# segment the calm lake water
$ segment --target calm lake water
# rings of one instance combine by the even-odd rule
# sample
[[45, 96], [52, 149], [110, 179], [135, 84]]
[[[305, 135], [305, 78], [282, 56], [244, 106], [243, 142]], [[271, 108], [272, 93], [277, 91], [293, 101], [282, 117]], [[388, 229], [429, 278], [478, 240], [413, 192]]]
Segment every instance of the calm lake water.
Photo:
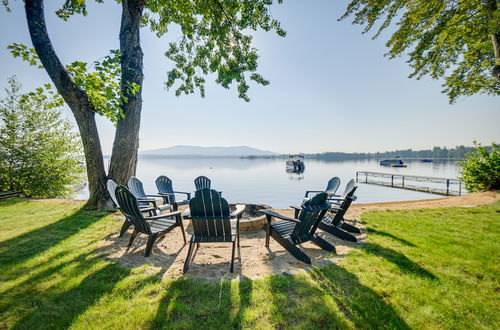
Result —
[[[303, 174], [286, 173], [285, 168], [285, 160], [224, 158], [181, 159], [140, 157], [137, 170], [137, 176], [144, 184], [145, 192], [151, 194], [156, 193], [155, 179], [161, 175], [165, 175], [172, 179], [174, 186], [174, 190], [190, 192], [194, 191], [194, 178], [201, 175], [209, 177], [212, 181], [212, 188], [222, 191], [225, 198], [231, 202], [246, 202], [267, 204], [279, 208], [300, 204], [306, 190], [324, 190], [330, 177], [337, 176], [341, 179], [341, 185], [338, 192], [342, 192], [347, 181], [356, 176], [356, 171], [367, 171], [452, 178], [457, 178], [460, 168], [455, 161], [437, 161], [430, 163], [423, 163], [419, 161], [407, 161], [408, 168], [391, 168], [380, 166], [376, 160], [347, 161], [337, 162], [325, 162], [305, 159], [305, 170]], [[357, 191], [358, 203], [363, 203], [437, 198], [441, 195], [430, 194], [374, 185], [360, 183]], [[88, 192], [79, 193], [80, 198], [88, 197]]]

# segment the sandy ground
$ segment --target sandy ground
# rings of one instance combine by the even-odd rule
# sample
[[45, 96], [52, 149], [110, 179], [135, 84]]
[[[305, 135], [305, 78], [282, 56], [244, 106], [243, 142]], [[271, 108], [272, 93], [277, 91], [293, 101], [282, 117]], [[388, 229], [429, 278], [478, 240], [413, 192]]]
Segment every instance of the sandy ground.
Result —
[[[219, 280], [225, 278], [260, 278], [269, 274], [292, 274], [307, 270], [310, 266], [297, 260], [272, 239], [269, 248], [265, 248], [265, 230], [241, 231], [241, 246], [236, 249], [235, 272], [230, 274], [231, 244], [215, 244], [209, 243], [201, 244], [199, 249], [195, 250], [194, 259], [187, 274], [183, 275], [182, 270], [187, 253], [188, 245], [184, 245], [180, 229], [176, 228], [156, 243], [149, 257], [144, 258], [144, 250], [146, 243], [146, 235], [137, 236], [130, 250], [126, 249], [130, 236], [131, 230], [121, 238], [115, 233], [105, 238], [97, 252], [102, 255], [105, 259], [117, 262], [123, 266], [133, 268], [145, 265], [146, 271], [157, 273], [164, 277], [176, 278], [186, 276], [209, 280]], [[350, 249], [360, 245], [366, 236], [366, 232], [360, 217], [363, 212], [373, 210], [423, 208], [434, 208], [460, 206], [470, 207], [492, 203], [500, 197], [500, 193], [490, 192], [469, 194], [464, 196], [425, 200], [352, 205], [347, 215], [351, 223], [361, 229], [362, 233], [357, 236], [359, 243], [353, 243], [344, 241], [320, 230], [317, 233], [336, 247], [336, 254], [325, 251], [311, 243], [302, 244], [301, 248], [311, 257], [314, 266], [319, 266], [337, 261], [348, 253]], [[189, 222], [185, 220], [184, 224], [189, 238], [192, 232]], [[293, 216], [292, 210], [275, 210], [286, 216]], [[116, 220], [118, 232], [123, 218], [117, 215]]]

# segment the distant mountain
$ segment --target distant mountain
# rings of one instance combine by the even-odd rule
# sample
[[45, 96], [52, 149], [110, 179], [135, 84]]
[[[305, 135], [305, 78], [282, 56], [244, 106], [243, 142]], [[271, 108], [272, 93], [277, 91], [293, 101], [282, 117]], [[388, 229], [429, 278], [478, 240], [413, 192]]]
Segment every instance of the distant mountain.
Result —
[[207, 147], [193, 146], [179, 145], [171, 147], [158, 149], [142, 151], [138, 154], [145, 156], [158, 156], [181, 157], [230, 157], [253, 156], [266, 156], [277, 155], [277, 153], [258, 149], [246, 146], [216, 147]]

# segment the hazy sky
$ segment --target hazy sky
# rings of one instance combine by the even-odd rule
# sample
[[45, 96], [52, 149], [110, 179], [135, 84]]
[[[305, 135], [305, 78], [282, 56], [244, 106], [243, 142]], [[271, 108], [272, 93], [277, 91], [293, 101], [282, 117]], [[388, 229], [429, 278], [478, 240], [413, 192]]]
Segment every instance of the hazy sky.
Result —
[[[441, 93], [441, 82], [429, 79], [411, 80], [407, 78], [410, 70], [403, 58], [390, 61], [384, 58], [386, 34], [374, 41], [367, 35], [361, 35], [361, 27], [352, 25], [347, 21], [337, 22], [348, 1], [289, 1], [272, 7], [272, 16], [280, 21], [288, 34], [286, 38], [281, 38], [272, 33], [255, 33], [255, 45], [259, 50], [260, 62], [259, 72], [272, 82], [269, 86], [252, 85], [249, 93], [251, 103], [238, 99], [236, 89], [226, 90], [215, 83], [213, 77], [209, 77], [204, 100], [198, 94], [178, 97], [171, 91], [164, 90], [164, 83], [170, 64], [163, 55], [171, 39], [179, 37], [174, 33], [160, 40], [146, 28], [141, 31], [145, 77], [143, 95], [144, 99], [139, 149], [144, 150], [181, 144], [208, 146], [246, 145], [277, 152], [380, 151], [404, 148], [422, 149], [437, 145], [443, 146], [470, 145], [474, 139], [486, 144], [500, 140], [500, 98], [483, 95], [460, 99], [455, 105], [449, 105], [447, 96]], [[74, 16], [67, 22], [58, 19], [53, 12], [65, 1], [46, 1], [46, 15], [49, 33], [57, 53], [64, 64], [77, 60], [90, 61], [106, 56], [109, 49], [119, 49], [118, 37], [121, 7], [112, 1], [101, 4], [89, 3], [88, 17]], [[11, 1], [11, 14], [0, 8], [0, 86], [6, 86], [8, 76], [16, 75], [27, 91], [49, 81], [46, 71], [36, 69], [11, 56], [5, 47], [14, 42], [22, 42], [31, 46], [22, 1]], [[99, 118], [98, 122], [104, 153], [110, 153], [115, 129], [105, 118]]]

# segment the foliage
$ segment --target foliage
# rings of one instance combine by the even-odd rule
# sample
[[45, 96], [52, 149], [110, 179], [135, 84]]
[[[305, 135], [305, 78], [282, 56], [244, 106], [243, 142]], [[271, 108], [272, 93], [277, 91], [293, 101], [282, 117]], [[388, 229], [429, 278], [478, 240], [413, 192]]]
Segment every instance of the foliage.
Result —
[[466, 96], [478, 93], [484, 93], [492, 95], [500, 95], [500, 80], [490, 75], [500, 59], [495, 59], [492, 37], [493, 34], [500, 34], [500, 10], [496, 5], [495, 0], [480, 1], [430, 0], [352, 0], [341, 20], [354, 15], [353, 23], [365, 26], [364, 33], [370, 31], [377, 22], [381, 23], [375, 34], [374, 39], [393, 22], [397, 20], [397, 28], [386, 44], [389, 49], [387, 56], [392, 59], [407, 53], [409, 65], [414, 69], [410, 76], [418, 79], [429, 74], [433, 79], [444, 78], [443, 90], [449, 97], [450, 103], [455, 102], [460, 95]]
[[33, 91], [25, 94], [20, 94], [20, 86], [15, 78], [10, 78], [5, 98], [0, 101], [0, 191], [21, 191], [26, 196], [42, 198], [55, 197], [66, 197], [74, 191], [72, 185], [79, 183], [83, 172], [81, 143], [70, 122], [61, 115], [63, 100], [48, 84]]
[[[142, 20], [143, 26], [148, 26], [159, 37], [164, 36], [173, 26], [178, 26], [181, 31], [181, 36], [177, 42], [170, 43], [164, 55], [173, 62], [174, 67], [168, 71], [165, 84], [167, 89], [171, 88], [178, 82], [180, 83], [176, 89], [175, 95], [194, 93], [197, 89], [203, 98], [205, 94], [205, 76], [212, 74], [216, 75], [216, 82], [222, 86], [228, 89], [233, 82], [237, 83], [238, 96], [246, 101], [250, 101], [247, 93], [249, 89], [248, 79], [265, 86], [270, 82], [257, 72], [258, 64], [257, 48], [252, 47], [252, 35], [242, 32], [261, 29], [265, 31], [274, 30], [280, 36], [285, 36], [286, 32], [280, 27], [280, 23], [271, 17], [269, 6], [272, 4], [273, 0], [191, 0], [189, 1], [146, 1], [146, 10]], [[85, 0], [66, 0], [62, 8], [55, 13], [61, 18], [67, 20], [74, 14], [87, 15]], [[107, 93], [98, 88], [100, 83], [88, 83], [82, 82], [83, 86], [92, 85], [89, 90], [101, 95], [91, 101], [101, 105], [100, 96]], [[82, 70], [83, 66], [77, 64], [78, 70]], [[111, 74], [111, 80], [116, 77]]]
[[[76, 61], [66, 66], [66, 70], [76, 85], [84, 91], [98, 114], [106, 117], [115, 124], [124, 116], [121, 105], [128, 101], [120, 85], [121, 70], [120, 63], [121, 55], [119, 50], [110, 50], [110, 54], [101, 59], [89, 64], [80, 61]], [[13, 43], [7, 47], [11, 52], [14, 57], [20, 57], [31, 65], [44, 69], [34, 48], [30, 48], [23, 44]], [[129, 94], [136, 94], [140, 89], [139, 85], [133, 83], [131, 84], [124, 84], [124, 87]]]
[[465, 184], [466, 189], [471, 192], [477, 191], [500, 190], [500, 146], [494, 143], [492, 144], [490, 148], [483, 147], [480, 143], [474, 142], [475, 150], [466, 155], [466, 160], [460, 163], [461, 167], [461, 179]]
[[285, 31], [280, 27], [280, 23], [271, 17], [268, 6], [273, 1], [237, 0], [224, 1], [214, 0], [193, 0], [195, 1], [169, 2], [148, 1], [146, 6], [151, 13], [148, 20], [150, 27], [159, 37], [166, 34], [172, 24], [179, 26], [182, 32], [182, 36], [178, 42], [170, 43], [166, 55], [174, 64], [174, 68], [169, 71], [166, 87], [171, 88], [177, 80], [181, 82], [176, 91], [176, 95], [193, 93], [196, 87], [204, 97], [205, 76], [209, 74], [217, 74], [216, 82], [225, 88], [229, 88], [231, 83], [236, 82], [239, 97], [249, 102], [247, 92], [249, 88], [247, 78], [263, 85], [270, 83], [256, 72], [258, 56], [257, 51], [252, 45], [252, 36], [242, 32], [248, 30], [256, 30], [260, 28], [266, 31], [275, 30], [279, 36], [285, 36]]
[[[368, 231], [367, 239], [363, 245], [353, 247], [348, 255], [323, 267], [315, 267], [303, 274], [270, 276], [259, 280], [239, 279], [235, 280], [201, 281], [185, 278], [174, 280], [162, 278], [171, 265], [167, 262], [154, 269], [147, 260], [144, 266], [132, 269], [120, 267], [119, 263], [103, 258], [102, 240], [114, 237], [124, 219], [120, 216], [79, 210], [83, 203], [51, 200], [35, 202], [12, 198], [0, 202], [0, 279], [2, 283], [0, 298], [0, 323], [7, 328], [59, 328], [86, 329], [98, 323], [101, 328], [166, 329], [212, 328], [217, 329], [310, 329], [368, 329], [384, 327], [394, 329], [449, 329], [496, 328], [499, 321], [497, 290], [500, 271], [498, 262], [499, 240], [498, 212], [500, 204], [471, 208], [461, 208], [372, 212], [362, 215]], [[187, 253], [179, 240], [179, 251], [174, 257], [181, 258]], [[228, 271], [227, 263], [217, 263], [221, 270]], [[126, 246], [126, 240], [121, 239], [112, 245]]]

